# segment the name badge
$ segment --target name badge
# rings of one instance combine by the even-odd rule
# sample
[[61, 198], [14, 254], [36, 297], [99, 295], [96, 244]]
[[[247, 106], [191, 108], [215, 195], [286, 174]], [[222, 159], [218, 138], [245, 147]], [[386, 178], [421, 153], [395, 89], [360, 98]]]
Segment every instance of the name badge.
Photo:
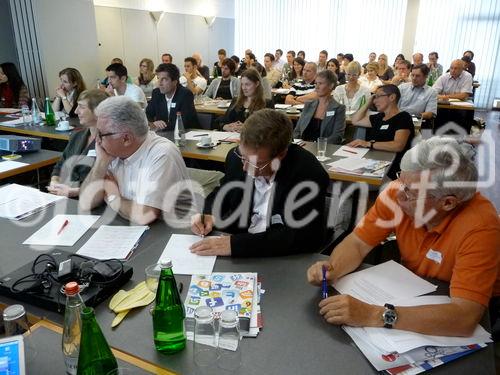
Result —
[[277, 224], [282, 224], [282, 225], [284, 224], [282, 219], [281, 216], [282, 215], [276, 214], [271, 217], [271, 223], [272, 225]]
[[335, 111], [327, 111], [326, 113], [326, 117], [330, 117], [335, 115]]
[[87, 156], [94, 157], [96, 157], [96, 151], [95, 149], [91, 149], [89, 150], [88, 151]]
[[436, 263], [441, 264], [442, 262], [443, 257], [441, 252], [433, 250], [434, 249], [429, 249], [429, 250], [426, 255], [426, 259], [427, 258], [435, 262]]
[[389, 127], [389, 125], [387, 124], [383, 125], [380, 127], [380, 130], [387, 130]]
[[172, 102], [170, 106], [172, 108], [176, 108], [176, 103]]

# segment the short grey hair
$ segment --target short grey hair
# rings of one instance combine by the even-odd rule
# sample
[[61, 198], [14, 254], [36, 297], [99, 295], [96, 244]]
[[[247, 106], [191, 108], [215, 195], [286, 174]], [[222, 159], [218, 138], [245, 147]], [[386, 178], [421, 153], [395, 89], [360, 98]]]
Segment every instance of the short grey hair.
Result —
[[436, 183], [439, 196], [453, 195], [461, 201], [466, 201], [472, 199], [476, 191], [476, 186], [478, 178], [478, 171], [465, 146], [460, 144], [456, 139], [449, 137], [441, 137], [436, 136], [421, 141], [415, 146], [406, 152], [401, 161], [400, 166], [402, 171], [408, 171], [412, 172], [421, 171], [430, 171], [430, 181]]
[[138, 104], [130, 98], [125, 96], [114, 96], [102, 101], [95, 110], [96, 117], [105, 118], [111, 123], [112, 131], [129, 131], [139, 138], [144, 138], [147, 134], [149, 130], [147, 118], [145, 113]]
[[310, 65], [311, 67], [312, 69], [313, 67], [314, 72], [317, 72], [318, 67], [316, 63], [314, 62], [306, 62], [305, 66], [306, 65]]

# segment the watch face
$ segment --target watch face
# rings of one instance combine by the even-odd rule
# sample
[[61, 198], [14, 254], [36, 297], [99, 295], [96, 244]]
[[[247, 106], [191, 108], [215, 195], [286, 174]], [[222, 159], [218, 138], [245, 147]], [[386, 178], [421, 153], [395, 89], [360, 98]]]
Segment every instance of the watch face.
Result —
[[395, 311], [390, 309], [387, 309], [384, 313], [383, 315], [384, 323], [387, 324], [393, 325], [395, 323], [397, 319], [397, 315]]

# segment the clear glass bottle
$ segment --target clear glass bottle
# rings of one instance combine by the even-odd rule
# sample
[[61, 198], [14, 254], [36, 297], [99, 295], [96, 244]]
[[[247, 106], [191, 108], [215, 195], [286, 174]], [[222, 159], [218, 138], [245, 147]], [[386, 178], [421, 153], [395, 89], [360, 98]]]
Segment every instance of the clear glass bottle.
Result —
[[232, 310], [226, 310], [221, 313], [219, 324], [218, 355], [218, 367], [225, 370], [234, 371], [238, 369], [241, 365], [241, 355], [240, 340], [239, 321], [237, 312]]
[[175, 125], [174, 134], [174, 141], [177, 146], [185, 146], [186, 142], [185, 133], [185, 129], [183, 123], [181, 112], [177, 112], [177, 116]]
[[161, 270], [160, 277], [157, 290], [155, 306], [153, 310], [153, 325], [155, 346], [158, 351], [169, 354], [184, 350], [186, 343], [186, 339], [184, 323], [185, 319], [185, 313], [184, 306], [179, 293], [174, 275], [172, 271], [172, 263], [170, 259], [165, 259], [160, 262]]
[[197, 366], [204, 367], [210, 366], [211, 367], [215, 365], [217, 358], [217, 344], [213, 312], [211, 307], [205, 306], [199, 306], [194, 313], [195, 320], [194, 337], [194, 352], [193, 350], [194, 361]]
[[35, 125], [41, 125], [42, 121], [42, 120], [39, 108], [37, 102], [35, 98], [32, 98], [32, 106], [31, 110], [32, 124]]
[[82, 326], [81, 314], [85, 305], [79, 293], [80, 290], [77, 282], [68, 282], [65, 286], [66, 299], [64, 321], [62, 341], [62, 350], [66, 367], [66, 373], [72, 375], [77, 374], [77, 366], [80, 346], [80, 342]]

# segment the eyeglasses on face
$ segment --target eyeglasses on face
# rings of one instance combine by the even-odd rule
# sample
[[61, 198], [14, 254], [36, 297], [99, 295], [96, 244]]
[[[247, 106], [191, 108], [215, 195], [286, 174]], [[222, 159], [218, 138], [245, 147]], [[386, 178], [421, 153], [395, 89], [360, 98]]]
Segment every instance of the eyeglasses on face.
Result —
[[267, 162], [266, 163], [266, 164], [260, 167], [257, 165], [250, 162], [247, 158], [242, 156], [238, 148], [235, 148], [233, 151], [236, 156], [240, 159], [243, 165], [245, 165], [245, 164], [249, 166], [260, 173], [261, 172], [272, 162], [272, 159]]
[[382, 97], [391, 95], [389, 94], [375, 94], [374, 96], [373, 94], [374, 99], [375, 99]]
[[101, 142], [104, 137], [115, 135], [118, 134], [127, 133], [122, 131], [118, 132], [114, 132], [102, 133], [98, 130], [97, 133], [97, 137]]

